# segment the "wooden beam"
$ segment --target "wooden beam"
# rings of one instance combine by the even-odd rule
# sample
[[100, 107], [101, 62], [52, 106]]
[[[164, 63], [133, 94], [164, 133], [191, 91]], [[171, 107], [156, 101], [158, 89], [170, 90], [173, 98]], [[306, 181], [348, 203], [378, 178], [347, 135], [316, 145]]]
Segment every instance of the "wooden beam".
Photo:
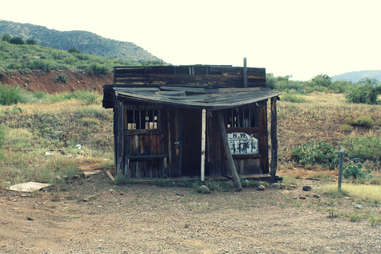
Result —
[[243, 69], [243, 87], [246, 88], [248, 87], [247, 69], [247, 60], [245, 56], [244, 60]]
[[223, 148], [225, 152], [226, 158], [226, 164], [227, 168], [231, 171], [233, 181], [236, 186], [237, 191], [241, 191], [242, 187], [238, 173], [229, 147], [227, 138], [227, 134], [224, 120], [224, 116], [222, 111], [218, 111], [220, 112], [217, 112], [217, 119], [219, 127], [221, 131], [221, 137], [223, 142]]
[[205, 157], [206, 139], [206, 109], [202, 109], [202, 120], [201, 139], [201, 181], [204, 182], [205, 178]]
[[272, 99], [271, 97], [271, 148], [272, 152], [271, 161], [271, 173], [270, 171], [271, 176], [275, 179], [276, 175], [277, 165], [278, 156], [277, 152], [278, 148], [277, 131], [277, 109], [276, 105], [277, 97], [273, 97]]

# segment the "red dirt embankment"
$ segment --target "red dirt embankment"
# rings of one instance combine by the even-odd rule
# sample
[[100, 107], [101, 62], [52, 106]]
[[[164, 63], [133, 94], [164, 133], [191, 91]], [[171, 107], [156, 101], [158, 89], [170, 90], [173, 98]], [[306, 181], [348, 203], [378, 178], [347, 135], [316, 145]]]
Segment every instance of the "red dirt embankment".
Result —
[[[49, 93], [66, 92], [70, 92], [76, 90], [92, 90], [101, 92], [103, 84], [108, 84], [112, 83], [112, 74], [111, 72], [106, 75], [102, 76], [95, 76], [89, 75], [85, 72], [75, 72], [64, 70], [66, 71], [52, 71], [46, 72], [38, 71], [34, 71], [30, 73], [26, 73], [18, 72], [9, 74], [1, 73], [0, 78], [0, 83], [12, 85], [16, 85], [27, 90], [38, 91], [43, 91]], [[67, 77], [67, 82], [57, 82], [56, 80], [59, 75], [63, 75]]]

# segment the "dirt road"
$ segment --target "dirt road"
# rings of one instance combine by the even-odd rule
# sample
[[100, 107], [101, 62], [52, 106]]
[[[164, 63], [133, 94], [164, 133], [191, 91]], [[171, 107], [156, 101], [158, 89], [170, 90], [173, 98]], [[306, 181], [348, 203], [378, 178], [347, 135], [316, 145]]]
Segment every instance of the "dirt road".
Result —
[[[134, 185], [119, 187], [110, 185], [103, 176], [97, 176], [72, 185], [69, 190], [42, 192], [31, 195], [23, 195], [0, 190], [0, 253], [381, 253], [381, 226], [372, 227], [368, 221], [351, 222], [343, 218], [328, 218], [328, 213], [315, 204], [325, 201], [314, 197], [310, 194], [274, 189], [267, 189], [262, 192], [247, 188], [242, 193], [224, 192], [201, 195], [188, 188], [170, 188], [141, 185]], [[297, 196], [304, 195], [304, 200]]]

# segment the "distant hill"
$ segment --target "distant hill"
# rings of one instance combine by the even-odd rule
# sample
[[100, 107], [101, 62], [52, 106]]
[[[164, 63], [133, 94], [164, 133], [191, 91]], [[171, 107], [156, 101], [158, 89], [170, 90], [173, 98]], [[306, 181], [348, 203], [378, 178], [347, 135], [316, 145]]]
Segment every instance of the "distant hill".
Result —
[[357, 71], [349, 72], [338, 75], [333, 76], [332, 79], [333, 81], [342, 80], [356, 82], [364, 78], [375, 79], [376, 79], [381, 81], [381, 70], [369, 70], [365, 71]]
[[120, 65], [148, 65], [152, 62], [133, 61], [129, 61], [116, 58], [108, 58], [89, 54], [74, 52], [70, 53], [69, 51], [45, 47], [38, 45], [30, 45], [26, 44], [20, 45], [10, 43], [0, 40], [0, 72], [17, 71], [23, 71], [28, 72], [36, 70], [47, 72], [53, 70], [85, 71], [91, 74], [104, 74], [112, 70], [112, 67]]
[[66, 50], [74, 48], [81, 52], [111, 58], [120, 58], [128, 61], [141, 62], [163, 62], [162, 60], [154, 56], [147, 51], [133, 43], [114, 40], [105, 38], [93, 33], [85, 31], [60, 31], [49, 29], [45, 27], [36, 25], [19, 23], [1, 20], [0, 21], [0, 35], [9, 34], [14, 37], [20, 37], [24, 39], [35, 39], [39, 45], [47, 47]]

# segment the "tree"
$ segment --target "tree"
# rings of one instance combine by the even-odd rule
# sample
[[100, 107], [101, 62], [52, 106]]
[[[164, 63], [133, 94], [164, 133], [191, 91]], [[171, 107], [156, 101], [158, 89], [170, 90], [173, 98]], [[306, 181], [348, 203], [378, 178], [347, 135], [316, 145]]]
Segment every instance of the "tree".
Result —
[[68, 51], [68, 52], [73, 54], [74, 53], [80, 53], [80, 51], [78, 49], [74, 48], [70, 48]]
[[24, 42], [22, 38], [20, 37], [15, 37], [11, 38], [9, 42], [13, 44], [17, 44], [19, 45], [24, 44]]
[[33, 39], [27, 39], [26, 42], [26, 44], [31, 45], [35, 45], [38, 43]]
[[7, 34], [4, 34], [2, 37], [2, 41], [10, 42], [11, 38], [12, 39], [11, 35]]
[[318, 86], [329, 87], [331, 85], [332, 81], [330, 77], [328, 75], [324, 74], [320, 74], [316, 76], [311, 80], [311, 85], [314, 86]]
[[378, 80], [376, 79], [371, 79], [366, 77], [362, 79], [357, 82], [358, 85], [366, 86], [370, 86], [375, 87], [379, 85], [380, 84]]

